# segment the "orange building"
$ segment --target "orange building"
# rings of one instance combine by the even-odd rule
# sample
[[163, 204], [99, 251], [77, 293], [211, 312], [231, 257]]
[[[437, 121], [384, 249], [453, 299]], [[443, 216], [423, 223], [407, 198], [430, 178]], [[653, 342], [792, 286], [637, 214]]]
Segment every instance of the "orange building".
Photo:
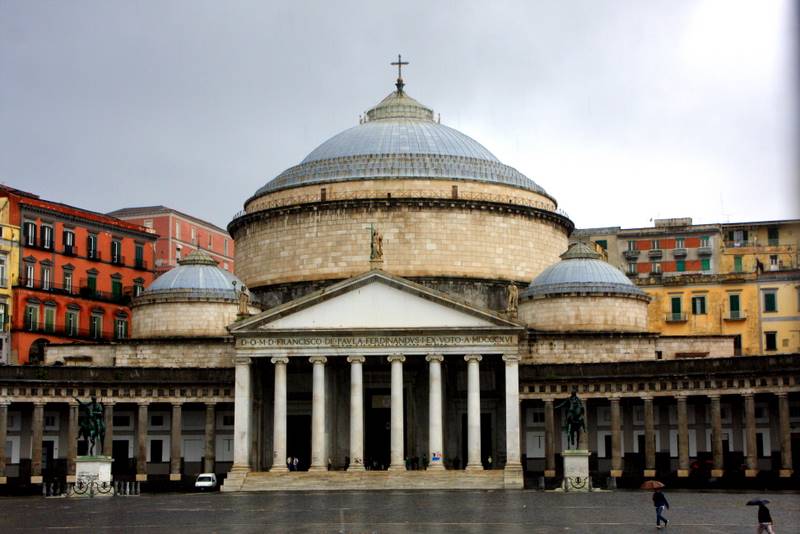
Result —
[[159, 205], [155, 206], [125, 208], [109, 212], [108, 215], [152, 229], [158, 234], [155, 256], [155, 271], [157, 276], [177, 266], [179, 260], [198, 248], [203, 249], [217, 262], [218, 266], [230, 272], [234, 272], [234, 241], [226, 230], [206, 221], [171, 208]]
[[130, 331], [130, 300], [153, 280], [155, 232], [144, 227], [90, 211], [42, 199], [33, 194], [0, 185], [0, 198], [7, 198], [11, 223], [21, 227], [19, 276], [12, 283], [14, 314], [12, 318], [10, 364], [39, 363], [47, 343], [89, 340], [95, 341], [127, 338]]

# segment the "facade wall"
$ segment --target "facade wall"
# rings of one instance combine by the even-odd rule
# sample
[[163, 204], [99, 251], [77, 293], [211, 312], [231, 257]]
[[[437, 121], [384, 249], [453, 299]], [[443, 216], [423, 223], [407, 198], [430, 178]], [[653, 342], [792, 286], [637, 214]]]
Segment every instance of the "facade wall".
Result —
[[133, 338], [165, 337], [182, 336], [191, 337], [228, 336], [226, 327], [236, 321], [237, 317], [238, 307], [236, 303], [224, 302], [183, 301], [185, 302], [161, 302], [135, 306], [135, 320], [132, 334]]
[[57, 363], [68, 365], [88, 365], [93, 366], [191, 368], [233, 368], [234, 349], [232, 340], [219, 338], [212, 340], [164, 340], [146, 339], [119, 344], [69, 345], [51, 345], [46, 348], [46, 364], [51, 365]]
[[661, 359], [673, 359], [683, 357], [709, 357], [713, 358], [730, 357], [734, 355], [733, 338], [729, 336], [701, 336], [659, 336], [656, 341], [656, 351], [661, 352]]
[[295, 211], [252, 222], [237, 231], [237, 274], [248, 287], [324, 279], [341, 279], [354, 276], [370, 269], [370, 226], [374, 225], [383, 235], [383, 262], [381, 268], [393, 274], [404, 277], [445, 276], [514, 280], [527, 283], [548, 266], [556, 262], [567, 246], [567, 230], [553, 223], [526, 215], [457, 207], [445, 209], [420, 205], [380, 205]]
[[522, 300], [519, 307], [519, 319], [533, 329], [553, 331], [614, 331], [643, 332], [647, 331], [647, 302], [638, 299], [609, 296], [574, 295]]
[[11, 223], [11, 206], [8, 198], [0, 198], [0, 313], [2, 317], [0, 321], [0, 365], [12, 363], [11, 358], [11, 344], [10, 331], [14, 312], [12, 287], [17, 283], [20, 263], [19, 258], [20, 227]]
[[537, 333], [528, 340], [527, 354], [522, 352], [522, 364], [564, 363], [576, 363], [618, 362], [647, 360], [655, 360], [656, 338], [651, 335], [621, 334], [617, 335], [611, 334], [581, 335]]

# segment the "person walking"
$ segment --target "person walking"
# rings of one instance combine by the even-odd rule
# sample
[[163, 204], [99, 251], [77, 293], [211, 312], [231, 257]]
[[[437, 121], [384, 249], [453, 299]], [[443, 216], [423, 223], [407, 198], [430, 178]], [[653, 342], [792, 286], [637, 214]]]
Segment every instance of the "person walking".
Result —
[[758, 504], [758, 525], [757, 534], [761, 534], [765, 532], [768, 534], [775, 534], [773, 527], [771, 515], [769, 510], [765, 504]]
[[286, 461], [287, 465], [289, 471], [293, 471], [293, 458], [290, 456], [288, 456]]
[[662, 528], [661, 523], [663, 520], [664, 527], [668, 527], [669, 520], [664, 517], [663, 513], [665, 509], [669, 509], [669, 504], [666, 498], [663, 493], [658, 489], [656, 489], [652, 497], [653, 503], [655, 507], [656, 511], [656, 524], [658, 529]]

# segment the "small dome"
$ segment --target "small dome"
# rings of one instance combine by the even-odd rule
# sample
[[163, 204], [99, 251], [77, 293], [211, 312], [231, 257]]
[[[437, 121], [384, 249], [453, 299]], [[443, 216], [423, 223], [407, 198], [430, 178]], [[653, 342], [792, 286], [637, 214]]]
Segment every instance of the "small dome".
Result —
[[235, 275], [218, 267], [216, 262], [207, 252], [200, 250], [195, 250], [178, 262], [180, 265], [163, 274], [145, 289], [143, 295], [151, 295], [159, 293], [186, 292], [200, 296], [213, 296], [219, 298], [237, 299], [237, 294], [243, 284]]
[[568, 251], [561, 255], [562, 260], [544, 270], [540, 275], [536, 277], [522, 296], [527, 297], [537, 297], [578, 293], [587, 294], [610, 294], [637, 297], [648, 299], [647, 295], [630, 281], [619, 269], [602, 260], [600, 255], [584, 242], [575, 242], [569, 246]]

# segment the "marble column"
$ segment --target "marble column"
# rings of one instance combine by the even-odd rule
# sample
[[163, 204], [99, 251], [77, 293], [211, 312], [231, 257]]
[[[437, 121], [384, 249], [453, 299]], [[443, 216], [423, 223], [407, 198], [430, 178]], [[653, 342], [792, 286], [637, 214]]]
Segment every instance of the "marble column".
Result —
[[42, 466], [43, 432], [44, 402], [35, 402], [33, 406], [32, 427], [32, 443], [31, 466], [31, 478], [30, 482], [33, 484], [38, 484], [42, 483]]
[[743, 395], [745, 408], [745, 423], [746, 445], [747, 452], [746, 457], [746, 466], [745, 477], [754, 477], [758, 474], [757, 451], [756, 429], [755, 412], [755, 401], [753, 393], [747, 393]]
[[791, 441], [790, 413], [788, 395], [785, 391], [777, 394], [778, 400], [779, 428], [779, 433], [781, 456], [781, 462], [780, 477], [783, 478], [791, 477], [793, 473], [793, 465]]
[[172, 402], [171, 429], [171, 440], [170, 463], [170, 481], [181, 481], [182, 431], [182, 402]]
[[309, 471], [326, 471], [327, 467], [325, 435], [325, 366], [327, 358], [320, 356], [315, 356], [308, 359], [313, 364], [312, 419], [312, 424], [311, 463]]
[[231, 471], [250, 471], [251, 467], [250, 458], [251, 430], [252, 398], [251, 383], [252, 379], [251, 358], [238, 356], [235, 359], [234, 423], [234, 461]]
[[620, 398], [616, 397], [611, 397], [610, 402], [611, 428], [611, 471], [610, 475], [613, 477], [621, 477], [623, 474], [623, 461], [621, 431], [621, 421]]
[[555, 447], [555, 438], [554, 403], [553, 399], [544, 399], [544, 406], [545, 430], [545, 469], [544, 476], [549, 478], [556, 477]]
[[103, 404], [103, 408], [105, 428], [105, 434], [102, 446], [102, 454], [111, 458], [113, 450], [113, 427], [114, 401], [105, 401]]
[[522, 487], [523, 481], [521, 458], [520, 425], [519, 373], [519, 355], [504, 355], [502, 359], [505, 364], [505, 392], [506, 448], [505, 480], [507, 485], [512, 484]]
[[5, 469], [6, 469], [5, 442], [6, 444], [7, 435], [8, 411], [9, 401], [4, 399], [0, 399], [0, 485], [6, 484], [7, 480]]
[[644, 403], [645, 449], [645, 464], [644, 477], [656, 477], [656, 472], [655, 458], [656, 452], [656, 443], [654, 423], [654, 406], [652, 397], [643, 397]]
[[676, 396], [677, 406], [677, 410], [678, 433], [677, 437], [678, 445], [678, 477], [689, 477], [689, 446], [688, 423], [687, 397], [683, 395]]
[[467, 438], [468, 449], [466, 470], [483, 470], [481, 455], [481, 428], [480, 413], [481, 409], [480, 400], [480, 372], [479, 363], [482, 359], [481, 355], [472, 354], [464, 357], [467, 362], [467, 376], [468, 380], [467, 403]]
[[208, 401], [205, 405], [206, 409], [205, 413], [204, 446], [203, 473], [211, 473], [215, 472], [215, 460], [216, 454], [215, 450], [216, 440], [215, 430], [216, 426], [216, 403]]
[[136, 481], [147, 481], [147, 435], [149, 427], [148, 412], [148, 403], [139, 403], [138, 407], [136, 433], [137, 441], [137, 466]]
[[429, 443], [428, 470], [445, 470], [443, 451], [443, 430], [442, 407], [443, 401], [442, 386], [441, 363], [444, 357], [440, 354], [430, 354], [425, 358], [429, 363]]
[[724, 461], [721, 415], [720, 395], [709, 395], [710, 399], [711, 440], [713, 463], [711, 477], [722, 477], [724, 473]]
[[391, 365], [391, 416], [390, 439], [390, 461], [389, 470], [405, 470], [404, 445], [404, 410], [403, 387], [403, 363], [406, 359], [402, 354], [391, 355], [387, 358]]
[[[67, 483], [76, 483], [76, 470], [77, 448], [79, 429], [79, 406], [77, 402], [73, 400], [68, 403], [67, 451], [67, 474], [66, 472]], [[1, 435], [0, 437], [0, 443], [5, 443]]]
[[270, 359], [274, 366], [274, 392], [273, 415], [273, 450], [271, 472], [288, 472], [287, 461], [287, 370], [288, 358], [284, 357], [275, 357]]
[[349, 435], [350, 461], [347, 471], [362, 471], [365, 469], [364, 464], [364, 434], [363, 397], [363, 364], [366, 359], [362, 356], [351, 356], [346, 359], [350, 364], [350, 418]]

